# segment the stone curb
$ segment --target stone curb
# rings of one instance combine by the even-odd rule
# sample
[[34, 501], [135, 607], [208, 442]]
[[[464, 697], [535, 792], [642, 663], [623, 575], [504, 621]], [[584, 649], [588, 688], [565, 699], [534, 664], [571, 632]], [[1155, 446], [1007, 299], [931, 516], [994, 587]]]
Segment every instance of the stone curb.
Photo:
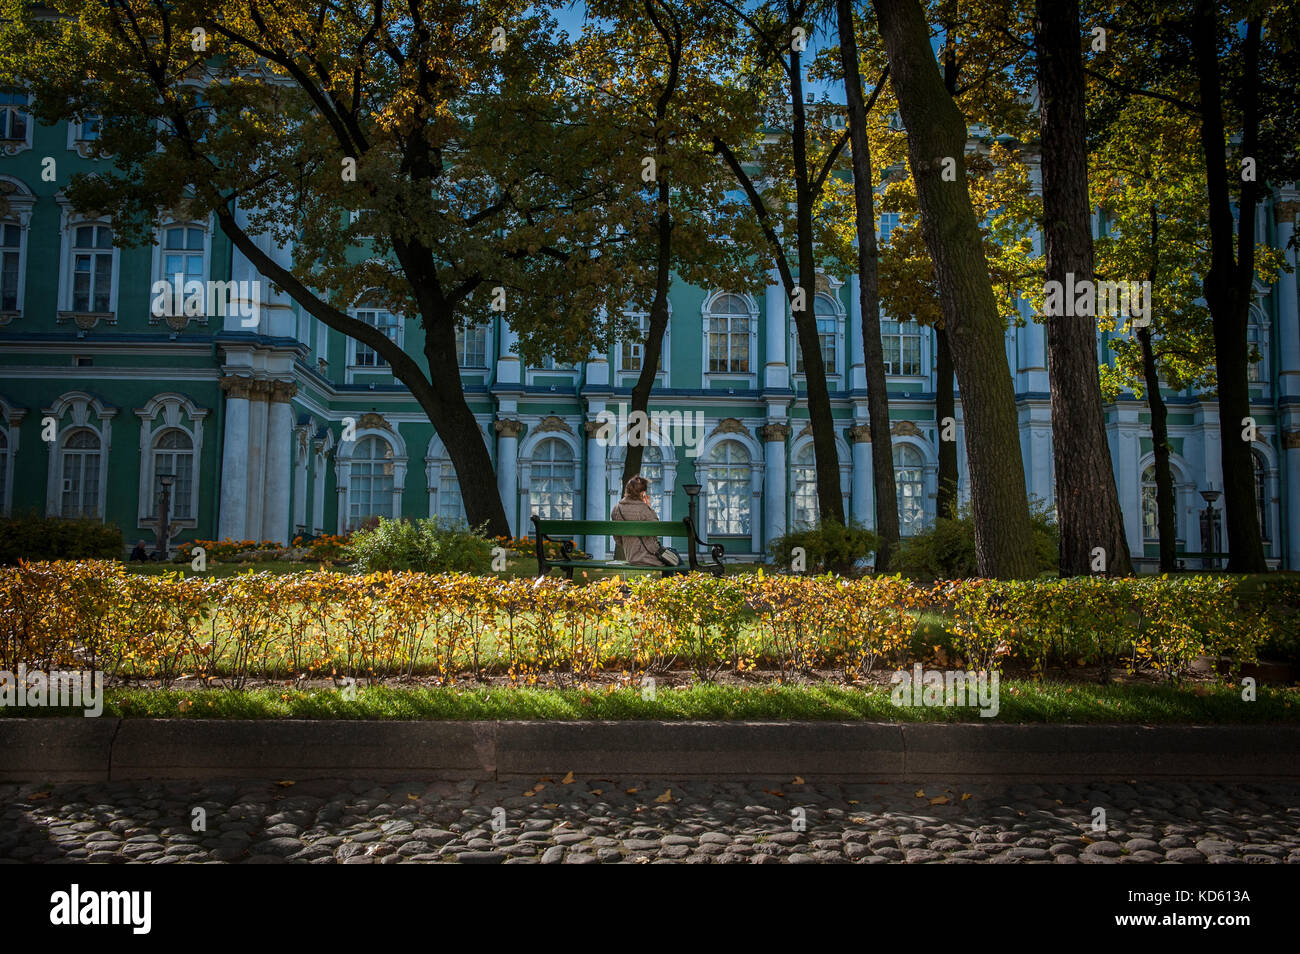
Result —
[[1300, 778], [1300, 726], [1145, 726], [843, 723], [839, 722], [522, 722], [0, 718], [0, 782], [122, 781], [139, 779], [456, 777], [488, 779], [574, 773], [581, 776], [779, 778], [793, 775], [873, 781], [921, 781], [929, 779], [1052, 780], [1160, 779], [1251, 780]]

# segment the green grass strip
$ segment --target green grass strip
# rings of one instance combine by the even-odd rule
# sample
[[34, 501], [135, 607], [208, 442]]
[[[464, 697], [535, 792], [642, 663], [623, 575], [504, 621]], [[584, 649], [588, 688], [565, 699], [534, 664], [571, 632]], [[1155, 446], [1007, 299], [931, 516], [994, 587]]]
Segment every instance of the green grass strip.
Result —
[[[358, 687], [352, 700], [334, 690], [265, 689], [237, 691], [213, 689], [107, 689], [104, 716], [144, 718], [431, 720], [813, 720], [903, 722], [969, 722], [1091, 724], [1300, 724], [1300, 689], [1260, 688], [1257, 701], [1243, 702], [1239, 690], [1230, 686], [1185, 688], [1143, 685], [1104, 686], [1007, 680], [1002, 683], [998, 716], [984, 720], [975, 708], [894, 706], [887, 688], [864, 689], [835, 686], [698, 686], [660, 689], [653, 699], [643, 698], [640, 690], [486, 688], [472, 687], [426, 688]], [[23, 717], [81, 715], [80, 711], [51, 708], [0, 708], [0, 716]]]

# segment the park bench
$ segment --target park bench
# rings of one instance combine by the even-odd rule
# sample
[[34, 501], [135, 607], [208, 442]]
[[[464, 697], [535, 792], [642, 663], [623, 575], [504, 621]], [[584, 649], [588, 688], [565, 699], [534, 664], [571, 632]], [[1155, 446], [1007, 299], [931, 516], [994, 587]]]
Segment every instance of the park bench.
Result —
[[[1203, 563], [1199, 569], [1217, 569], [1221, 563], [1224, 567], [1229, 557], [1229, 553], [1209, 552], [1186, 552], [1180, 551], [1175, 554], [1177, 568], [1181, 570], [1188, 570], [1187, 561], [1199, 560]], [[1209, 562], [1211, 566], [1204, 566]]]
[[[622, 571], [650, 571], [667, 575], [697, 571], [709, 572], [720, 578], [725, 571], [722, 562], [723, 548], [721, 544], [709, 544], [700, 538], [689, 515], [679, 522], [668, 521], [558, 520], [541, 519], [535, 514], [530, 517], [534, 530], [539, 576], [547, 576], [552, 568], [559, 568], [571, 580], [576, 569], [612, 569]], [[619, 560], [578, 559], [573, 555], [577, 547], [572, 537], [579, 536], [652, 536], [663, 539], [684, 538], [687, 542], [681, 566], [646, 566]], [[560, 555], [558, 559], [548, 559], [545, 545], [547, 541], [559, 543]], [[708, 549], [708, 554], [699, 554], [697, 547]]]

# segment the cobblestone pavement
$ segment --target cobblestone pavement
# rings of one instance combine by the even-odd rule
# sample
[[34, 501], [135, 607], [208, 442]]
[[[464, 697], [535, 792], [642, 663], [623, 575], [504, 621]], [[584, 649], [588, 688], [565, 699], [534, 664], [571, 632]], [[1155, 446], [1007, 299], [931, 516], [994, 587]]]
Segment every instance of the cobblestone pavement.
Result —
[[[765, 783], [648, 779], [578, 779], [557, 777], [538, 781], [389, 783], [346, 781], [0, 785], [0, 862], [410, 863], [415, 862], [508, 863], [781, 863], [854, 862], [863, 863], [1300, 863], [1300, 785], [1182, 783], [997, 785], [986, 784], [812, 784], [793, 778]], [[1104, 810], [1105, 831], [1092, 828], [1097, 809]], [[201, 814], [207, 830], [193, 830]]]

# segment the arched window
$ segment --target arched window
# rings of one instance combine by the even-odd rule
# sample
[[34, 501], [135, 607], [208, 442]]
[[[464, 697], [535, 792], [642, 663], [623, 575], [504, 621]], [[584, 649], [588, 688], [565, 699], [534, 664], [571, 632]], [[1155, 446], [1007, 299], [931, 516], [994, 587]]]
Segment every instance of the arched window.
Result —
[[706, 493], [707, 532], [711, 536], [749, 536], [751, 532], [751, 488], [752, 466], [750, 455], [744, 446], [738, 442], [729, 440], [717, 444], [710, 452]]
[[1268, 487], [1267, 463], [1259, 453], [1252, 452], [1252, 459], [1254, 467], [1254, 485], [1261, 540], [1267, 545], [1270, 541], [1269, 498]]
[[921, 375], [920, 346], [920, 330], [917, 322], [882, 319], [881, 328], [884, 362], [887, 375]]
[[61, 477], [62, 483], [59, 514], [63, 518], [99, 517], [99, 491], [101, 463], [101, 440], [93, 430], [82, 428], [71, 431], [65, 438], [61, 451]]
[[463, 498], [454, 466], [450, 458], [444, 458], [440, 463], [438, 491], [437, 515], [442, 521], [466, 523], [467, 519]]
[[394, 453], [390, 444], [381, 438], [374, 436], [368, 436], [359, 441], [351, 458], [348, 489], [349, 527], [355, 528], [368, 519], [375, 517], [394, 518]]
[[571, 448], [562, 440], [552, 438], [540, 442], [534, 450], [531, 461], [530, 500], [532, 511], [543, 519], [574, 519], [575, 467]]
[[793, 489], [793, 521], [796, 527], [812, 527], [817, 524], [819, 515], [818, 506], [817, 479], [814, 444], [810, 441], [803, 446], [794, 457], [791, 469], [791, 481]]
[[162, 431], [155, 439], [153, 445], [153, 476], [150, 512], [151, 517], [157, 517], [158, 497], [161, 490], [159, 475], [170, 474], [174, 476], [170, 502], [170, 519], [192, 519], [194, 515], [194, 469], [193, 442], [189, 434], [177, 427]]
[[1141, 477], [1141, 510], [1143, 537], [1144, 541], [1159, 541], [1156, 472], [1155, 467], [1153, 463], [1143, 470]]
[[[837, 374], [837, 344], [839, 317], [834, 303], [827, 295], [819, 294], [814, 299], [814, 311], [819, 342], [825, 373], [829, 376]], [[802, 351], [796, 330], [795, 339], [796, 373], [805, 373]]]
[[898, 510], [901, 536], [910, 536], [923, 531], [925, 523], [924, 462], [920, 451], [908, 444], [895, 444], [893, 454], [898, 501]]
[[749, 373], [751, 369], [750, 353], [752, 316], [748, 305], [742, 296], [734, 294], [724, 294], [716, 297], [711, 304], [706, 319], [706, 330], [708, 353], [707, 370], [712, 373]]

